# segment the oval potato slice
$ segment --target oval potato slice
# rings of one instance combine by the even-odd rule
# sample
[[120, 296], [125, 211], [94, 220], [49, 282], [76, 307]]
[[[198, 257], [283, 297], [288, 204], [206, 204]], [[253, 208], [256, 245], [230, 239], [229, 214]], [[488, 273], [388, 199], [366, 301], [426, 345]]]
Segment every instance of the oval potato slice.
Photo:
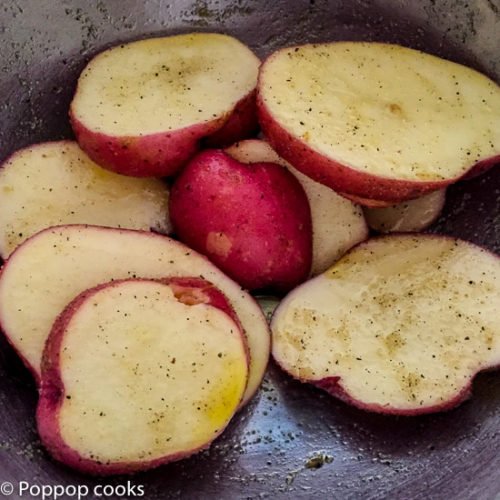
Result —
[[162, 281], [128, 280], [109, 283], [84, 292], [72, 301], [55, 322], [44, 351], [40, 397], [37, 412], [38, 429], [43, 442], [55, 458], [76, 469], [93, 474], [118, 474], [147, 469], [188, 456], [208, 446], [223, 430], [237, 409], [246, 386], [248, 363], [244, 337], [234, 313], [222, 293], [206, 281], [198, 279], [174, 279]]
[[92, 59], [82, 72], [70, 109], [71, 122], [80, 145], [98, 164], [120, 173], [139, 177], [172, 175], [195, 154], [202, 138], [214, 137], [215, 143], [241, 139], [254, 131], [256, 125], [255, 90], [260, 62], [250, 49], [233, 37], [215, 33], [190, 33], [181, 35], [146, 39], [116, 46], [102, 52]]
[[472, 171], [484, 171], [500, 159], [500, 88], [495, 82], [473, 69], [415, 50], [393, 44], [358, 42], [335, 42], [298, 46], [278, 50], [262, 64], [258, 86], [258, 105], [261, 127], [271, 145], [282, 157], [304, 173], [340, 192], [368, 199], [397, 202], [416, 197], [451, 184]]

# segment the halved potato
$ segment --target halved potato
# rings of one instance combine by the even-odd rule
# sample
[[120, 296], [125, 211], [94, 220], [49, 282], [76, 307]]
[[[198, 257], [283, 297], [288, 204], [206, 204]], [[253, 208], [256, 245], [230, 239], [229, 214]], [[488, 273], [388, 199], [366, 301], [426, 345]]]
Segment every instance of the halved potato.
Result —
[[446, 197], [446, 189], [442, 189], [427, 194], [418, 198], [387, 207], [377, 208], [364, 208], [366, 220], [371, 228], [382, 233], [395, 232], [418, 232], [430, 226], [440, 215], [444, 206]]
[[368, 228], [361, 208], [348, 200], [340, 196], [331, 189], [315, 181], [298, 171], [276, 153], [266, 141], [254, 139], [249, 139], [237, 143], [225, 150], [230, 155], [237, 160], [246, 163], [270, 162], [279, 164], [290, 170], [299, 181], [307, 195], [311, 211], [313, 238], [313, 249], [311, 274], [315, 275], [324, 271], [329, 267], [351, 247], [367, 238], [368, 234]]
[[166, 176], [174, 174], [199, 149], [199, 140], [217, 133], [216, 140], [226, 142], [243, 138], [255, 128], [256, 120], [254, 98], [260, 60], [244, 45], [230, 36], [212, 33], [192, 33], [183, 35], [148, 39], [121, 45], [104, 51], [91, 60], [80, 76], [76, 93], [71, 104], [70, 115], [74, 131], [81, 146], [99, 165], [123, 174], [137, 176]]
[[222, 432], [237, 409], [245, 389], [248, 371], [248, 363], [244, 336], [226, 298], [211, 283], [198, 279], [175, 279], [171, 281], [128, 280], [109, 283], [84, 292], [69, 304], [55, 322], [44, 351], [40, 397], [37, 410], [37, 422], [41, 440], [56, 459], [80, 471], [99, 475], [125, 473], [147, 469], [188, 456], [206, 447]]
[[278, 307], [272, 319], [273, 355], [278, 364], [292, 376], [320, 387], [343, 400], [365, 410], [391, 414], [414, 415], [452, 408], [468, 397], [474, 377], [479, 371], [500, 366], [500, 317], [497, 310], [500, 299], [500, 261], [497, 256], [468, 242], [434, 235], [393, 235], [372, 239], [357, 246], [327, 271], [291, 292]]
[[154, 179], [135, 179], [110, 172], [98, 166], [72, 140], [37, 144], [17, 151], [4, 163], [0, 171], [0, 254], [4, 259], [24, 240], [41, 230], [50, 226], [77, 223], [146, 230], [153, 229], [161, 233], [170, 233], [170, 224], [168, 213], [168, 186], [161, 181]]
[[262, 64], [258, 87], [258, 105], [262, 129], [274, 149], [295, 167], [316, 180], [344, 193], [375, 200], [398, 202], [419, 196], [452, 183], [473, 169], [477, 171], [500, 160], [500, 88], [496, 83], [478, 72], [458, 64], [408, 48], [390, 44], [358, 42], [339, 42], [299, 46], [278, 50]]
[[92, 226], [73, 225], [49, 228], [36, 234], [18, 247], [5, 264], [0, 277], [0, 321], [3, 332], [38, 380], [43, 349], [53, 323], [67, 303], [84, 290], [112, 280], [138, 277], [143, 278], [155, 278], [193, 276], [206, 279], [219, 288], [227, 297], [239, 318], [247, 338], [250, 355], [250, 372], [244, 402], [248, 401], [258, 388], [265, 372], [270, 350], [270, 339], [268, 325], [260, 308], [253, 298], [204, 257], [182, 244], [167, 237], [142, 231], [124, 230]]

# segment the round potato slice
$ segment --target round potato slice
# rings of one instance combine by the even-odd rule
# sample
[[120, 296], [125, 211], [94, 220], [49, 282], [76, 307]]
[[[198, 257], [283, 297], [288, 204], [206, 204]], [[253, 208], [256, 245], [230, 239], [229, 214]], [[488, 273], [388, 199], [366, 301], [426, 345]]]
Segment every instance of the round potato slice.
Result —
[[233, 37], [214, 33], [192, 33], [181, 35], [148, 39], [120, 45], [104, 51], [91, 60], [81, 74], [70, 110], [72, 125], [81, 147], [100, 165], [123, 174], [142, 177], [172, 175], [198, 150], [200, 139], [214, 137], [212, 143], [241, 139], [256, 128], [255, 90], [260, 61], [246, 46]]
[[479, 371], [500, 365], [500, 317], [497, 310], [500, 299], [500, 262], [497, 256], [468, 242], [434, 235], [391, 235], [370, 240], [357, 246], [326, 272], [293, 291], [281, 302], [272, 319], [273, 355], [280, 366], [294, 377], [322, 388], [349, 403], [366, 410], [390, 414], [413, 415], [449, 409], [464, 400], [470, 393], [472, 380]]
[[170, 281], [128, 280], [109, 283], [84, 292], [71, 302], [55, 322], [44, 352], [40, 397], [37, 412], [38, 427], [42, 441], [55, 458], [83, 472], [99, 474], [116, 474], [148, 469], [189, 455], [207, 446], [220, 434], [236, 411], [244, 392], [248, 373], [248, 362], [244, 336], [226, 298], [213, 285], [201, 279], [174, 279]]
[[153, 229], [161, 233], [170, 233], [170, 224], [168, 216], [168, 186], [158, 179], [134, 179], [104, 170], [95, 163], [72, 140], [37, 144], [18, 151], [5, 162], [0, 170], [0, 254], [5, 258], [24, 240], [43, 229], [52, 226], [76, 223], [146, 230]]

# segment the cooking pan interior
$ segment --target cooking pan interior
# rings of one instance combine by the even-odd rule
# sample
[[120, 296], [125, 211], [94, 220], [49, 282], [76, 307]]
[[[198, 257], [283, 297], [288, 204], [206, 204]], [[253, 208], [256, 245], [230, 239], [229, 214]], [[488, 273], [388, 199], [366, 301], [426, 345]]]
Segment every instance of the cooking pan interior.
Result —
[[[0, 480], [15, 482], [23, 480], [36, 484], [144, 484], [145, 498], [311, 498], [319, 495], [330, 498], [492, 498], [500, 492], [500, 375], [492, 373], [477, 377], [473, 399], [448, 413], [416, 418], [388, 417], [360, 412], [310, 387], [292, 381], [271, 364], [261, 391], [210, 449], [190, 459], [129, 478], [99, 479], [83, 477], [50, 460], [41, 447], [33, 424], [37, 393], [30, 376], [2, 337], [0, 345]], [[151, 36], [191, 31], [219, 31], [237, 36], [263, 57], [278, 47], [305, 42], [333, 40], [374, 40], [400, 43], [470, 65], [500, 81], [500, 5], [497, 0], [329, 0], [252, 0], [140, 1], [16, 0], [0, 6], [2, 49], [0, 56], [0, 160], [29, 143], [72, 136], [66, 113], [79, 72], [93, 54], [115, 43]], [[459, 236], [500, 252], [500, 176], [496, 168], [486, 175], [451, 187], [443, 216], [430, 230]]]

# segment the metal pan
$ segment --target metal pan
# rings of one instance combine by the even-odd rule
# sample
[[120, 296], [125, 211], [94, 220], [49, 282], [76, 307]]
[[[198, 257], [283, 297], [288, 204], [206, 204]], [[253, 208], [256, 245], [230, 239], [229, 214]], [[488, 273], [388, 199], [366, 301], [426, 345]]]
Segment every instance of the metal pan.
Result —
[[[128, 497], [141, 496], [137, 486], [144, 487], [144, 498], [230, 499], [239, 498], [454, 498], [494, 499], [500, 492], [500, 375], [484, 373], [476, 380], [473, 399], [448, 413], [416, 418], [397, 418], [368, 414], [349, 407], [312, 388], [292, 381], [271, 364], [260, 394], [234, 420], [227, 432], [207, 451], [187, 460], [128, 478], [100, 479], [83, 477], [52, 461], [40, 446], [33, 421], [37, 395], [32, 379], [2, 338], [0, 353], [0, 495], [3, 491], [1, 481], [9, 481], [15, 486], [11, 498], [42, 498], [35, 488], [19, 496], [19, 480], [33, 485], [88, 485], [88, 498], [96, 498], [101, 490], [93, 491], [95, 485], [136, 486]], [[28, 143], [71, 136], [67, 110], [77, 77], [85, 62], [95, 53], [112, 44], [148, 36], [198, 30], [227, 32], [240, 38], [263, 56], [279, 47], [300, 42], [343, 39], [392, 41], [431, 52], [480, 69], [500, 81], [500, 4], [498, 0], [251, 0], [141, 1], [13, 0], [0, 5], [0, 31], [2, 39], [0, 58], [0, 159]], [[451, 187], [444, 214], [430, 230], [459, 236], [500, 252], [500, 176], [497, 168], [485, 176]], [[119, 487], [111, 498], [127, 497]]]

